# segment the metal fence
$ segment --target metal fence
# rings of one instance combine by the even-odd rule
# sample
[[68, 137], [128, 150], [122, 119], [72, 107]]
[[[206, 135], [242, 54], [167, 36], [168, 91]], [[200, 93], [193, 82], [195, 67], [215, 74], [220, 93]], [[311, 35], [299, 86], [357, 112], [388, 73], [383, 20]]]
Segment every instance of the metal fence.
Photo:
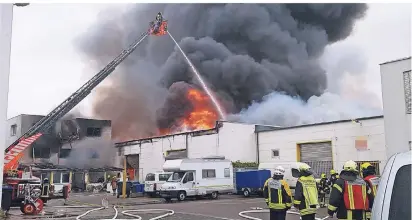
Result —
[[380, 169], [379, 164], [380, 166], [380, 161], [354, 161], [356, 162], [358, 167], [358, 171], [360, 171], [360, 168], [361, 164], [368, 162], [369, 163], [373, 166], [375, 167], [376, 174], [379, 175], [380, 175]]
[[305, 163], [306, 163], [311, 167], [313, 172], [314, 172], [314, 177], [316, 178], [320, 178], [322, 173], [329, 175], [331, 169], [332, 171], [333, 167], [333, 161], [301, 161]]

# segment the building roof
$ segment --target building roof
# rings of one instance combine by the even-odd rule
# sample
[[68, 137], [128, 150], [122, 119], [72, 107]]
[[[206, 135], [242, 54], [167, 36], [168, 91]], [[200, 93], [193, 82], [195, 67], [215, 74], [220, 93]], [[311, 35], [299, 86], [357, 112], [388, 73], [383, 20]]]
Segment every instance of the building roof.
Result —
[[[153, 143], [154, 139], [158, 139], [179, 136], [183, 135], [198, 136], [205, 135], [216, 134], [221, 127], [223, 126], [223, 122], [229, 122], [227, 121], [217, 121], [215, 128], [203, 130], [191, 131], [177, 133], [150, 137], [122, 142], [115, 143], [115, 148], [121, 147], [139, 144], [149, 143]], [[372, 119], [383, 118], [383, 114], [378, 116], [366, 117], [354, 119], [350, 119], [334, 121], [324, 122], [312, 124], [307, 124], [295, 126], [287, 127], [274, 126], [266, 125], [259, 125], [255, 124], [255, 133], [271, 131], [279, 130], [292, 129], [297, 128], [314, 126], [332, 124], [340, 123], [345, 122], [350, 122], [354, 120], [360, 121], [361, 120], [367, 120]], [[233, 121], [228, 123], [234, 123]], [[245, 124], [244, 122], [239, 124]], [[254, 124], [249, 124], [252, 125]]]
[[341, 120], [325, 122], [310, 124], [306, 124], [294, 126], [286, 127], [280, 127], [274, 128], [271, 130], [268, 128], [267, 128], [263, 130], [259, 130], [257, 131], [255, 130], [256, 133], [260, 132], [264, 132], [278, 130], [282, 130], [299, 128], [306, 127], [323, 125], [334, 124], [347, 122], [356, 121], [368, 120], [375, 119], [383, 118], [385, 116], [381, 115], [377, 115], [379, 116], [361, 117], [363, 118], [349, 119]]
[[383, 65], [387, 64], [401, 61], [411, 59], [411, 56], [407, 57], [406, 57], [394, 60], [388, 61], [380, 64], [378, 65]]

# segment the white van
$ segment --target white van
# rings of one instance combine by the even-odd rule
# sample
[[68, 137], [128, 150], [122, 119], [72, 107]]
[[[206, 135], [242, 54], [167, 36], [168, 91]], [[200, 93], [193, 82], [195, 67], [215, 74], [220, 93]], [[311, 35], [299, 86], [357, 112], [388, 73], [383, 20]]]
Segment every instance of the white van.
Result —
[[167, 181], [172, 174], [172, 172], [168, 172], [158, 171], [159, 172], [149, 173], [147, 174], [145, 180], [144, 185], [145, 183], [144, 193], [152, 197], [159, 193], [159, 190], [162, 185]]
[[291, 169], [292, 167], [291, 163], [280, 163], [272, 162], [269, 162], [265, 163], [260, 163], [258, 169], [261, 170], [269, 170], [271, 171], [271, 175], [273, 175], [274, 169], [278, 166], [282, 166], [285, 170], [284, 180], [287, 182], [292, 189], [296, 187], [297, 178], [294, 178], [292, 175]]
[[408, 152], [395, 154], [390, 158], [386, 164], [378, 186], [378, 191], [373, 205], [372, 214], [372, 220], [402, 220], [411, 219], [411, 159], [411, 151]]
[[175, 198], [181, 201], [185, 200], [187, 196], [208, 196], [213, 199], [217, 199], [219, 194], [233, 192], [234, 188], [233, 183], [233, 170], [231, 161], [226, 159], [223, 157], [205, 157], [207, 158], [191, 159], [185, 159], [167, 160], [163, 166], [163, 170], [166, 171], [173, 172], [172, 176], [167, 181], [160, 189], [160, 196], [168, 201]]

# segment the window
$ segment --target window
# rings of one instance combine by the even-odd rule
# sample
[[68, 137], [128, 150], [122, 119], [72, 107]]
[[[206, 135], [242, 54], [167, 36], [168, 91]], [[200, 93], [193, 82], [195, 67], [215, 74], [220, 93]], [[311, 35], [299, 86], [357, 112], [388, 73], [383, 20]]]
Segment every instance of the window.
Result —
[[53, 179], [53, 183], [61, 183], [61, 179], [62, 173], [60, 172], [54, 172]]
[[273, 151], [272, 149], [272, 158], [279, 158], [279, 150], [278, 149], [274, 149]]
[[214, 178], [216, 177], [215, 170], [213, 169], [204, 169], [206, 170], [202, 170], [202, 178]]
[[224, 177], [230, 177], [230, 169], [229, 168], [225, 168], [224, 171]]
[[411, 92], [411, 70], [410, 70], [403, 73], [404, 86], [405, 102], [406, 114], [411, 114], [412, 110]]
[[94, 128], [90, 127], [88, 128], [87, 129], [87, 134], [85, 134], [89, 137], [100, 137], [101, 135], [101, 128]]
[[50, 158], [51, 150], [50, 148], [46, 147], [33, 147], [32, 149], [32, 153], [30, 155], [32, 158], [34, 153], [34, 158]]
[[145, 181], [155, 181], [155, 175], [156, 174], [150, 173], [146, 175], [146, 177]]
[[18, 125], [15, 124], [11, 125], [10, 132], [10, 136], [15, 136], [17, 132], [17, 126]]
[[387, 219], [396, 220], [411, 219], [411, 164], [405, 165], [400, 168], [397, 173], [395, 179], [390, 203], [389, 214], [389, 218]]
[[187, 182], [194, 181], [194, 177], [192, 172], [189, 172], [186, 177], [187, 178]]
[[167, 181], [171, 175], [172, 174], [159, 174], [159, 181]]
[[60, 149], [59, 156], [59, 158], [67, 158], [70, 154], [72, 149]]
[[62, 183], [69, 183], [70, 181], [70, 174], [68, 173], [63, 173], [62, 176]]

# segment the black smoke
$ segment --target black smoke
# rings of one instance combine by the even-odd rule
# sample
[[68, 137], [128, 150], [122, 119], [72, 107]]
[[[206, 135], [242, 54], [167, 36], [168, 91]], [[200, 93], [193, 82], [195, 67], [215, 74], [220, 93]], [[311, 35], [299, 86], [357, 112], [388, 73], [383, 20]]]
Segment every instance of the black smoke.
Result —
[[[106, 12], [106, 18], [100, 21], [87, 33], [77, 41], [78, 48], [88, 60], [94, 60], [94, 66], [102, 67], [123, 48], [148, 28], [148, 23], [153, 20], [157, 12], [161, 12], [168, 21], [169, 31], [176, 39], [212, 89], [224, 103], [229, 103], [225, 109], [231, 113], [237, 113], [255, 103], [261, 102], [264, 97], [274, 92], [279, 92], [287, 96], [300, 97], [305, 103], [310, 97], [322, 95], [328, 86], [325, 70], [319, 65], [319, 59], [327, 45], [344, 39], [350, 35], [356, 21], [366, 14], [367, 4], [167, 4], [139, 4], [132, 6], [125, 14], [117, 15], [113, 12]], [[150, 36], [124, 63], [110, 78], [112, 84], [99, 90], [95, 98], [94, 111], [100, 117], [113, 120], [113, 126], [138, 137], [156, 133], [156, 129], [171, 126], [167, 121], [173, 121], [182, 107], [182, 100], [170, 101], [180, 93], [173, 84], [183, 82], [198, 87], [198, 83], [191, 70], [169, 36], [156, 37]]]

